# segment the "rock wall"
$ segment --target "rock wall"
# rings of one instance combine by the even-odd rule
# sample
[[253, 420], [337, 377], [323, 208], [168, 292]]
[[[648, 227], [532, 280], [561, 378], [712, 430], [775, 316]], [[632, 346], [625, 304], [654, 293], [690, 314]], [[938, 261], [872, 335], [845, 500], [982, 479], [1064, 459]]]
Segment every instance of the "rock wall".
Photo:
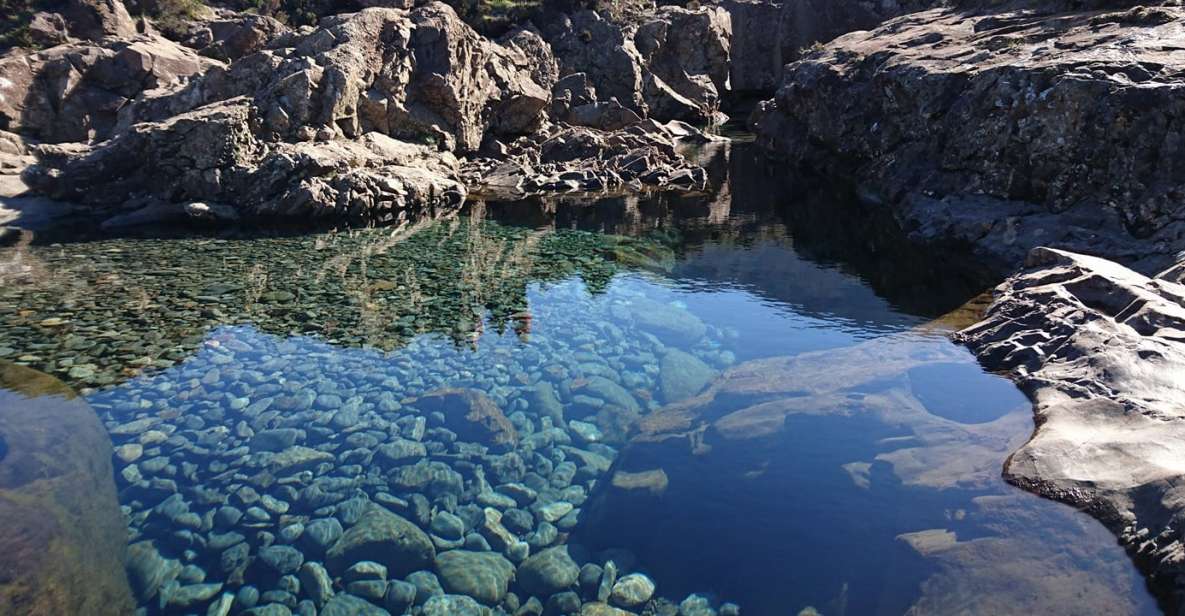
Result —
[[1185, 53], [1161, 43], [1184, 35], [1180, 8], [1138, 8], [1127, 11], [1041, 15], [1025, 12], [969, 14], [943, 8], [900, 17], [873, 31], [848, 34], [789, 66], [775, 98], [763, 104], [752, 118], [762, 144], [796, 164], [804, 164], [836, 176], [857, 179], [873, 198], [887, 203], [924, 240], [961, 240], [1008, 268], [1017, 265], [1029, 248], [1041, 244], [1111, 255], [1153, 272], [1185, 245], [1185, 211], [1178, 196], [1185, 185], [1185, 169], [1176, 153], [1185, 137], [1179, 120], [1185, 112], [1179, 74]]
[[1179, 281], [1181, 266], [1163, 272], [1163, 277], [1149, 278], [1106, 260], [1040, 247], [1031, 253], [1024, 269], [1001, 285], [984, 321], [958, 334], [988, 369], [1008, 372], [1033, 401], [1037, 428], [1032, 438], [1009, 458], [1004, 477], [1028, 490], [1083, 508], [1103, 521], [1149, 574], [1153, 585], [1176, 609], [1182, 605], [1184, 547], [1179, 539], [1185, 527], [1185, 494], [1180, 486], [1185, 470], [1185, 326], [1185, 288]]

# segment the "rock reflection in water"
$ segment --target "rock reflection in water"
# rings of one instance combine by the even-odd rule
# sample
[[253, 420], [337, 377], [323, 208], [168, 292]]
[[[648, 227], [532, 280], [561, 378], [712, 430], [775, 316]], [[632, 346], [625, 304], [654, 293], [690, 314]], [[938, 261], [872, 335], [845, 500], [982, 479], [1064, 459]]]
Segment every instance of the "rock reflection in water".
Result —
[[[682, 588], [713, 588], [761, 614], [790, 613], [808, 606], [839, 614], [954, 613], [1132, 614], [1156, 612], [1137, 574], [1102, 526], [1068, 508], [1024, 495], [1000, 481], [1003, 460], [1026, 440], [1032, 428], [1030, 405], [1007, 381], [982, 373], [967, 353], [942, 340], [928, 340], [905, 333], [841, 349], [753, 361], [732, 368], [702, 395], [649, 415], [592, 497], [577, 535], [594, 545], [633, 545], [667, 584]], [[949, 395], [952, 387], [962, 390], [970, 399]]]
[[123, 616], [132, 610], [131, 594], [122, 570], [126, 531], [112, 480], [110, 440], [91, 408], [59, 380], [0, 360], [0, 613], [34, 616], [56, 616], [70, 614]]

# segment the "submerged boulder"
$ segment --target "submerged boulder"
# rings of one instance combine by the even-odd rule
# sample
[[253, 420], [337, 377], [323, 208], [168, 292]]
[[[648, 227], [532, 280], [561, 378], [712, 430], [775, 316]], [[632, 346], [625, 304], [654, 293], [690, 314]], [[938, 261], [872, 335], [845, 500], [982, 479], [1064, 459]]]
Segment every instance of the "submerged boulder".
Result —
[[457, 434], [461, 439], [503, 447], [512, 445], [519, 439], [514, 426], [494, 401], [480, 391], [469, 389], [447, 389], [430, 392], [419, 398], [417, 403], [423, 410], [431, 412], [436, 411], [443, 414], [445, 426]]
[[413, 523], [379, 505], [370, 504], [355, 524], [344, 533], [327, 552], [326, 564], [331, 573], [340, 574], [355, 563], [362, 561], [373, 561], [385, 566], [392, 576], [400, 577], [417, 570], [431, 567], [435, 558], [435, 549], [429, 536]]
[[[126, 528], [117, 501], [111, 461], [112, 449], [110, 439], [91, 407], [59, 380], [27, 368], [0, 361], [0, 520], [0, 613], [38, 616], [69, 614], [122, 615], [133, 611], [132, 593], [122, 564], [126, 551]], [[145, 584], [152, 593], [168, 574], [149, 573]]]

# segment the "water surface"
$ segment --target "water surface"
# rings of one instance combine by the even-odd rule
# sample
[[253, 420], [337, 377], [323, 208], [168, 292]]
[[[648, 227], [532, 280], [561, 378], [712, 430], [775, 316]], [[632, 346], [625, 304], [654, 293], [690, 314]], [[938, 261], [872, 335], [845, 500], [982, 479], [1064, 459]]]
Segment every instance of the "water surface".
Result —
[[[258, 235], [87, 238], [38, 234], [0, 252], [0, 357], [54, 373], [83, 389], [116, 442], [115, 475], [129, 528], [134, 584], [149, 613], [192, 613], [226, 600], [234, 613], [250, 605], [313, 602], [300, 562], [330, 562], [323, 529], [356, 526], [372, 502], [429, 532], [436, 551], [491, 549], [513, 562], [565, 544], [586, 575], [570, 587], [585, 604], [596, 600], [600, 569], [645, 573], [657, 584], [654, 613], [745, 614], [1048, 613], [1155, 613], [1142, 580], [1109, 533], [1087, 516], [1008, 487], [999, 478], [1004, 458], [1032, 433], [1031, 409], [1009, 382], [985, 372], [946, 335], [975, 317], [961, 307], [988, 286], [974, 266], [909, 247], [882, 216], [862, 209], [839, 190], [778, 182], [743, 152], [707, 159], [718, 185], [708, 194], [474, 204], [459, 217], [409, 228]], [[416, 565], [508, 614], [531, 599], [558, 602], [520, 578], [509, 586], [515, 597], [490, 600], [439, 562]], [[335, 589], [401, 612], [396, 583], [349, 587]], [[497, 510], [517, 546], [499, 547], [483, 524], [485, 508]], [[476, 427], [462, 415], [490, 408], [459, 392], [476, 392], [502, 414]], [[422, 574], [390, 571], [390, 579], [417, 582], [432, 593]]]

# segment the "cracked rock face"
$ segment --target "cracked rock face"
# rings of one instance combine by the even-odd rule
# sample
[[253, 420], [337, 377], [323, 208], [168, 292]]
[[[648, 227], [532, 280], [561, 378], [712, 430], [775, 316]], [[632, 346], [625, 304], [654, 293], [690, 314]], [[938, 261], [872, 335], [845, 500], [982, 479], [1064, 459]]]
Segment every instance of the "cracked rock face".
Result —
[[1185, 548], [1179, 538], [1185, 529], [1185, 491], [1179, 486], [1185, 473], [1185, 286], [1179, 283], [1180, 265], [1163, 273], [1163, 277], [1149, 278], [1106, 260], [1040, 247], [1030, 254], [1025, 269], [1001, 285], [984, 321], [958, 334], [988, 369], [1007, 371], [1034, 402], [1037, 428], [1031, 440], [1012, 455], [1005, 470], [1006, 479], [1035, 492], [1086, 509], [1109, 526], [1150, 575], [1154, 585], [1180, 605]]
[[[1185, 246], [1185, 214], [1179, 195], [1185, 185], [1185, 167], [1176, 153], [1185, 137], [1176, 118], [1185, 112], [1181, 83], [1185, 51], [1163, 43], [1185, 37], [1185, 10], [1168, 6], [1048, 15], [1022, 11], [964, 13], [950, 9], [924, 11], [895, 19], [872, 31], [851, 33], [789, 65], [778, 94], [755, 114], [754, 123], [763, 144], [793, 161], [858, 180], [866, 190], [895, 209], [901, 219], [920, 219], [912, 229], [930, 240], [957, 236], [1011, 267], [1035, 244], [1102, 252], [1151, 272], [1167, 264], [1169, 256]], [[951, 204], [940, 225], [929, 215], [912, 215], [918, 208], [945, 209], [932, 202]], [[1067, 221], [1079, 231], [1068, 234], [1058, 221]], [[1139, 241], [1139, 251], [1129, 250], [1130, 239]]]
[[144, 123], [95, 148], [40, 147], [42, 163], [25, 173], [29, 185], [54, 198], [98, 205], [119, 205], [132, 196], [143, 197], [150, 208], [161, 202], [212, 202], [232, 205], [238, 217], [264, 219], [303, 219], [328, 218], [361, 222], [395, 223], [434, 217], [461, 204], [466, 190], [456, 179], [457, 160], [450, 154], [395, 140], [378, 133], [368, 133], [355, 140], [285, 143], [264, 141], [253, 130], [261, 124], [256, 110], [245, 97], [209, 105], [161, 123]]
[[67, 44], [32, 53], [17, 52], [0, 58], [0, 129], [25, 134], [41, 141], [55, 142], [97, 141], [112, 137], [122, 112], [142, 93], [177, 85], [217, 64], [171, 41], [155, 35], [138, 35], [125, 39], [108, 39], [100, 43]]
[[291, 34], [277, 37], [263, 50], [237, 60], [224, 70], [212, 71], [182, 89], [140, 101], [130, 115], [133, 121], [158, 121], [208, 103], [248, 95], [261, 112], [264, 127], [281, 139], [307, 139], [310, 133], [324, 129], [352, 139], [371, 131], [406, 140], [435, 143], [441, 150], [473, 151], [487, 134], [513, 136], [531, 132], [543, 120], [550, 95], [531, 78], [532, 60], [519, 48], [502, 47], [476, 34], [447, 5], [432, 3], [412, 11], [376, 8], [324, 18], [317, 29], [302, 35]]

